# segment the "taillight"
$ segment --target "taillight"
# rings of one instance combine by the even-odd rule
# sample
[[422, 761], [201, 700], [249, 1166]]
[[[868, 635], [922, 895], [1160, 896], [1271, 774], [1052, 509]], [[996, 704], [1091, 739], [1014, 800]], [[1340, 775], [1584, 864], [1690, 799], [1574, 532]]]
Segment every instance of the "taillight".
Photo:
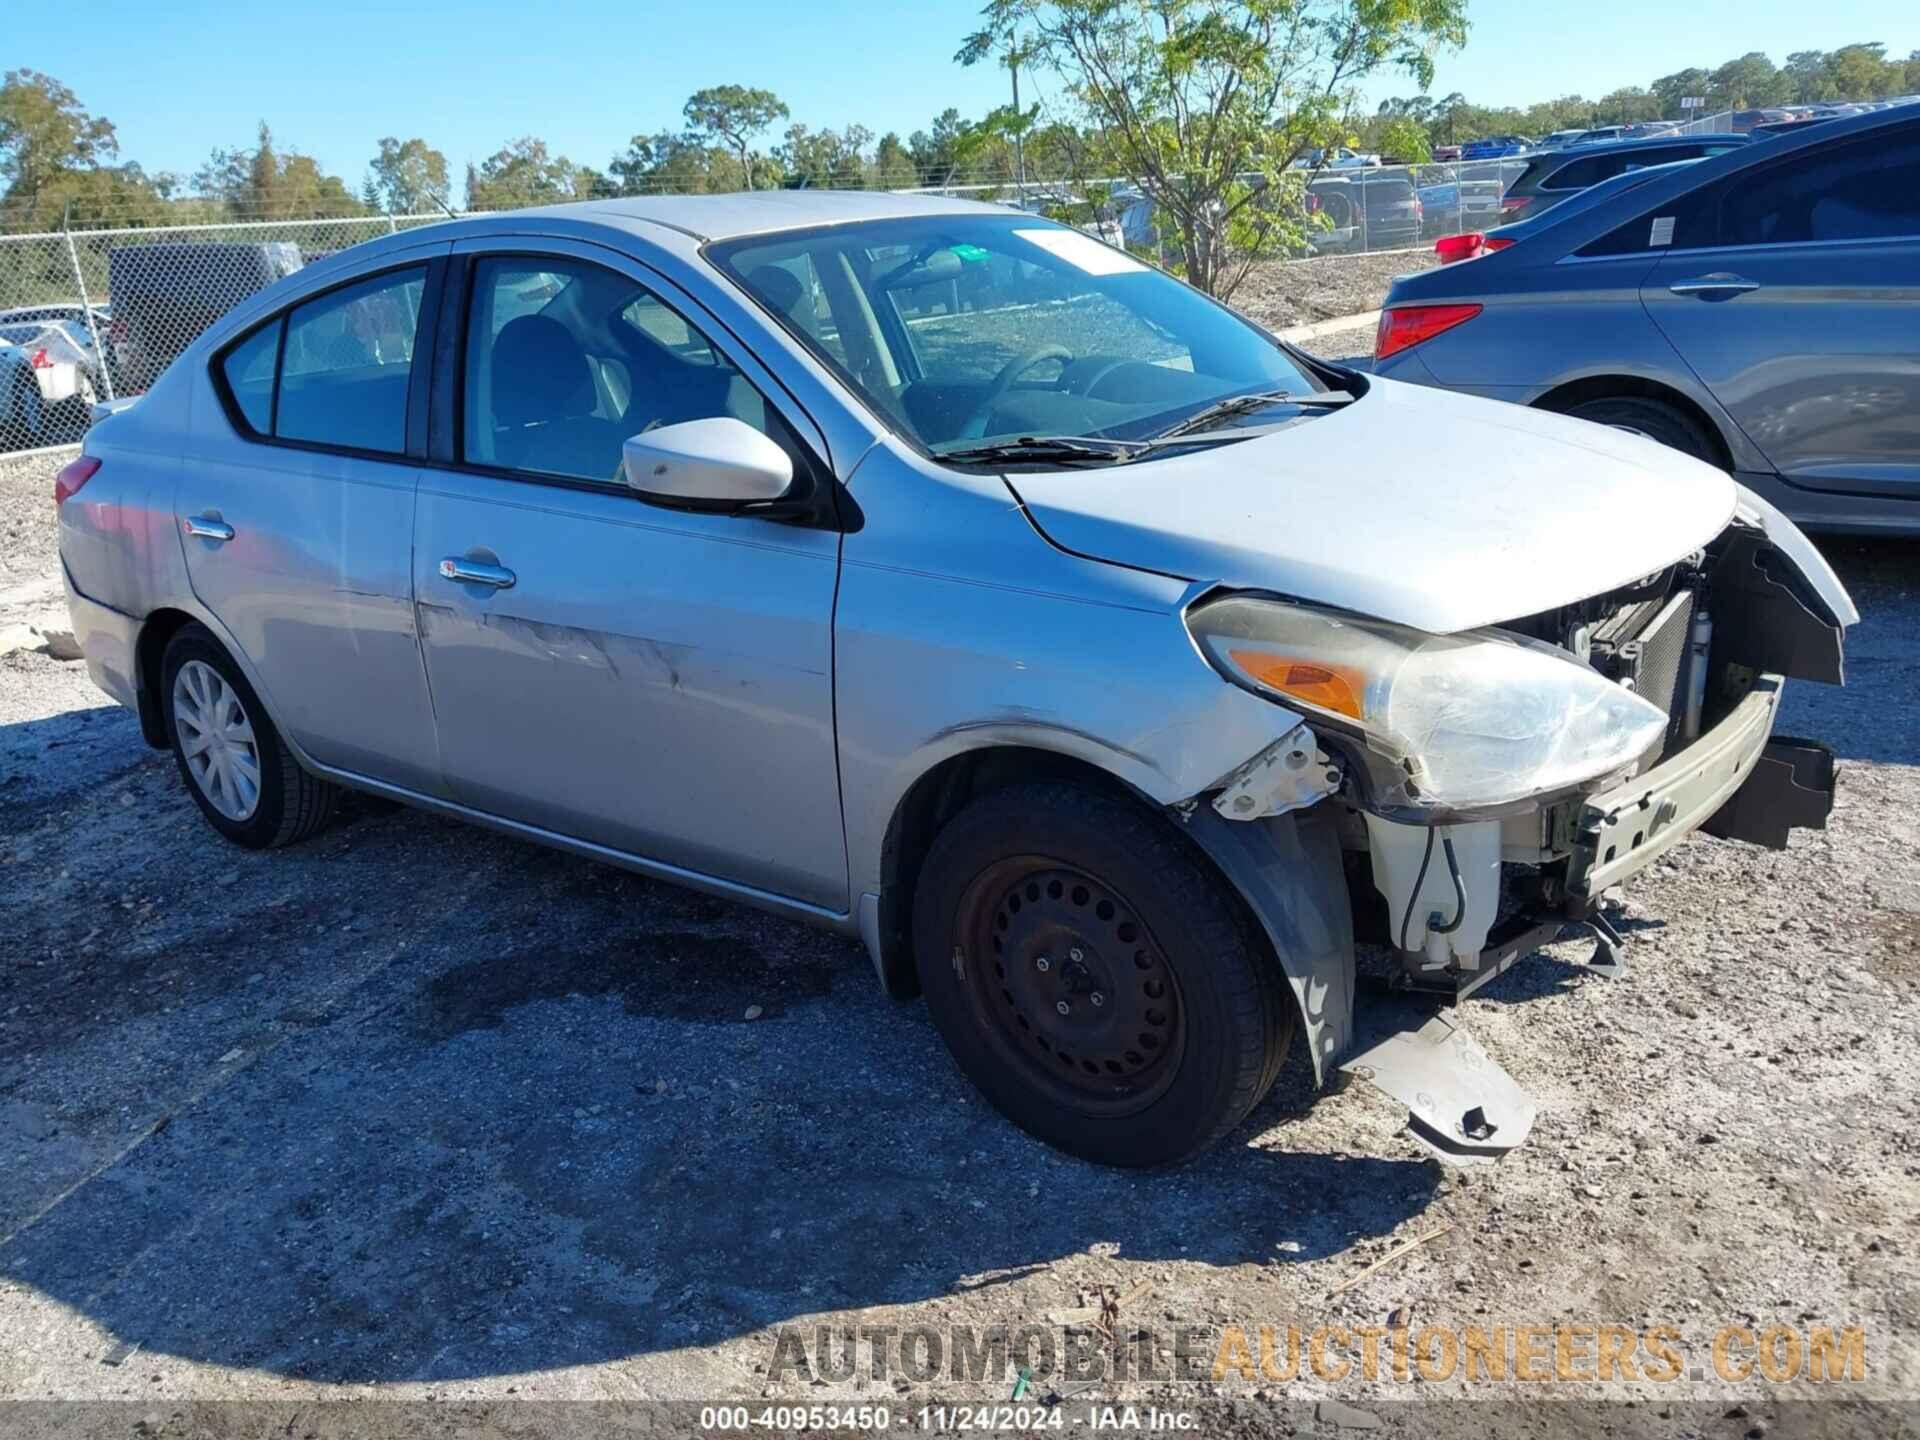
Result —
[[1510, 196], [1502, 198], [1500, 209], [1503, 215], [1508, 215], [1518, 213], [1529, 206], [1533, 197], [1528, 195]]
[[1442, 265], [1472, 259], [1507, 248], [1515, 243], [1512, 237], [1489, 236], [1478, 231], [1440, 238], [1435, 245], [1435, 251]]
[[99, 459], [83, 455], [70, 462], [57, 473], [54, 489], [56, 505], [62, 504], [83, 488], [100, 468], [102, 463]]
[[50, 358], [46, 349], [42, 347], [34, 352], [30, 358], [30, 365], [36, 369], [50, 369], [54, 367], [55, 362]]
[[1455, 304], [1451, 305], [1414, 305], [1383, 310], [1376, 335], [1375, 359], [1380, 360], [1425, 341], [1480, 314], [1483, 307], [1478, 304]]

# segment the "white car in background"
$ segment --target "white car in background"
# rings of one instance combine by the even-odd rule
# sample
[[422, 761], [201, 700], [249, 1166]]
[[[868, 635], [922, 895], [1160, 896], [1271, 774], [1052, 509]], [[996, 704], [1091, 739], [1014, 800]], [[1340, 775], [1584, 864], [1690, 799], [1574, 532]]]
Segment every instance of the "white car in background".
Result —
[[71, 322], [26, 321], [0, 324], [0, 450], [26, 449], [76, 435], [83, 426], [90, 408], [102, 391], [98, 369], [83, 328]]

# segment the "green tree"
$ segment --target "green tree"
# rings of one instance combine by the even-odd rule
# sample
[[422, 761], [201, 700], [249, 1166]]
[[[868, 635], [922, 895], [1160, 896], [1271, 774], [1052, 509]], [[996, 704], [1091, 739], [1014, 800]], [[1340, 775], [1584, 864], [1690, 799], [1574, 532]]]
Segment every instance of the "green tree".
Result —
[[60, 177], [97, 167], [117, 153], [117, 138], [111, 121], [87, 113], [71, 90], [49, 75], [25, 69], [9, 71], [0, 85], [0, 175], [7, 200], [32, 204], [42, 189]]
[[1831, 100], [1837, 97], [1827, 65], [1827, 54], [1816, 50], [1789, 53], [1783, 68], [1789, 87], [1788, 99], [1796, 103], [1816, 103]]
[[325, 173], [312, 158], [293, 150], [281, 155], [268, 124], [262, 120], [252, 149], [215, 149], [206, 165], [192, 178], [194, 191], [217, 205], [225, 217], [240, 220], [349, 216], [364, 213], [363, 205], [340, 177]]
[[1414, 117], [1391, 117], [1379, 124], [1368, 141], [1388, 163], [1407, 164], [1425, 163], [1432, 159], [1431, 144], [1426, 126]]
[[789, 186], [815, 188], [861, 188], [865, 177], [864, 150], [873, 138], [871, 131], [860, 125], [850, 125], [839, 131], [828, 129], [815, 131], [797, 123], [789, 128], [779, 154], [787, 169]]
[[[1636, 86], [1618, 88], [1603, 97], [1592, 106], [1592, 123], [1601, 125], [1642, 123], [1664, 118], [1662, 101], [1648, 89]], [[1567, 126], [1556, 125], [1549, 127], [1548, 134], [1552, 129], [1569, 128], [1572, 123], [1581, 123], [1576, 119]]]
[[1831, 86], [1838, 99], [1856, 100], [1878, 98], [1897, 93], [1904, 78], [1904, 69], [1890, 65], [1885, 56], [1885, 44], [1876, 42], [1846, 45], [1827, 56], [1826, 67]]
[[874, 155], [872, 182], [877, 189], [902, 190], [914, 188], [919, 182], [912, 154], [897, 133], [890, 132], [880, 138]]
[[1230, 297], [1259, 256], [1303, 240], [1307, 217], [1289, 192], [1299, 189], [1300, 176], [1286, 174], [1296, 157], [1344, 142], [1355, 89], [1366, 77], [1387, 68], [1403, 68], [1423, 89], [1430, 83], [1435, 49], [1465, 42], [1464, 0], [988, 0], [980, 29], [966, 39], [957, 57], [965, 65], [1000, 56], [1016, 39], [1032, 65], [1055, 72], [1130, 180], [1151, 198], [1177, 243], [1187, 279], [1220, 298]]
[[394, 137], [384, 137], [378, 141], [379, 152], [370, 163], [370, 177], [374, 194], [368, 208], [382, 209], [391, 214], [417, 214], [447, 207], [451, 192], [446, 156], [417, 137], [401, 141]]
[[560, 203], [582, 198], [590, 181], [584, 180], [583, 170], [565, 157], [551, 155], [545, 140], [527, 136], [514, 139], [476, 167], [469, 164], [466, 179], [466, 207], [471, 210], [515, 209], [535, 205]]
[[685, 103], [684, 114], [693, 136], [718, 140], [730, 148], [738, 157], [747, 190], [754, 189], [754, 163], [750, 148], [752, 140], [776, 121], [789, 117], [789, 107], [770, 91], [733, 85], [724, 85], [698, 91]]
[[936, 117], [927, 131], [916, 131], [909, 137], [908, 144], [920, 182], [927, 185], [942, 186], [952, 183], [959, 164], [958, 147], [968, 128], [968, 124], [955, 108], [948, 108]]
[[1708, 71], [1698, 67], [1690, 67], [1677, 72], [1655, 79], [1649, 88], [1661, 104], [1663, 117], [1671, 118], [1678, 117], [1683, 113], [1680, 104], [1682, 98], [1690, 96], [1706, 96], [1711, 88], [1712, 77]]
[[1791, 83], [1763, 52], [1751, 52], [1718, 67], [1712, 72], [1709, 93], [1713, 107], [1726, 109], [1757, 108], [1782, 103], [1790, 98]]

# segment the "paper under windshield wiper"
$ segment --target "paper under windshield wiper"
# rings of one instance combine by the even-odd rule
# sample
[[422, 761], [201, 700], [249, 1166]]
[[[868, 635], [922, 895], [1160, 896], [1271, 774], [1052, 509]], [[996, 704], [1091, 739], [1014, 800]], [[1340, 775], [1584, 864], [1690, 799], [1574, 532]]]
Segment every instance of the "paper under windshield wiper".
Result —
[[1290, 404], [1305, 407], [1331, 407], [1349, 403], [1355, 398], [1346, 391], [1329, 391], [1298, 394], [1286, 391], [1270, 391], [1229, 396], [1203, 407], [1160, 433], [1155, 439], [1165, 439], [1200, 430], [1222, 419], [1274, 404]]
[[966, 463], [994, 463], [1003, 461], [1060, 462], [1091, 461], [1122, 461], [1133, 457], [1148, 448], [1146, 442], [1109, 439], [1096, 436], [1027, 436], [936, 452], [936, 458], [942, 461]]

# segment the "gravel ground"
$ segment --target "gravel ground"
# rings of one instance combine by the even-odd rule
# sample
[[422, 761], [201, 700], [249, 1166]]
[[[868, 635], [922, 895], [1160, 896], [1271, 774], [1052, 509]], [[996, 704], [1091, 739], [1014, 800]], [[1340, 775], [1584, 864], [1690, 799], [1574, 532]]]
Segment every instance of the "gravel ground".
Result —
[[[1233, 297], [1233, 305], [1272, 330], [1379, 309], [1393, 277], [1430, 268], [1437, 260], [1430, 245], [1420, 249], [1365, 255], [1318, 257], [1301, 261], [1263, 263], [1254, 269]], [[1331, 358], [1341, 358], [1316, 343], [1312, 347]], [[1371, 350], [1370, 329], [1363, 351]]]
[[[129, 717], [89, 689], [81, 664], [18, 651], [0, 664], [0, 1398], [139, 1399], [147, 1434], [172, 1433], [191, 1400], [646, 1398], [919, 1402], [1009, 1394], [1010, 1373], [977, 1384], [773, 1375], [778, 1326], [1045, 1325], [1061, 1310], [1128, 1293], [1118, 1333], [1169, 1346], [1178, 1326], [1201, 1327], [1209, 1360], [1225, 1325], [1470, 1325], [1671, 1324], [1696, 1367], [1722, 1324], [1860, 1326], [1867, 1336], [1864, 1397], [1920, 1398], [1914, 1339], [1920, 1263], [1920, 546], [1839, 544], [1831, 550], [1863, 609], [1845, 692], [1794, 686], [1784, 727], [1835, 743], [1845, 765], [1833, 825], [1780, 853], [1698, 838], [1629, 892], [1629, 969], [1611, 982], [1585, 972], [1586, 943], [1557, 942], [1461, 1007], [1466, 1024], [1543, 1106], [1530, 1143], [1494, 1168], [1447, 1173], [1421, 1157], [1393, 1104], [1364, 1085], [1313, 1100], [1299, 1063], [1227, 1145], [1173, 1174], [1117, 1174], [1069, 1161], [1003, 1124], [957, 1077], [922, 1010], [879, 997], [863, 952], [845, 940], [449, 822], [365, 801], [305, 847], [256, 855], [220, 843]], [[1680, 1412], [1699, 1423], [1658, 1433], [1758, 1435], [1804, 1387], [1718, 1380], [1525, 1386], [1393, 1380], [1103, 1381], [1080, 1398], [1247, 1402], [1215, 1428], [1240, 1434], [1329, 1433], [1345, 1412], [1278, 1410], [1281, 1400], [1361, 1405], [1399, 1434], [1485, 1433], [1484, 1405], [1396, 1407], [1399, 1399], [1497, 1395], [1543, 1432], [1569, 1397], [1631, 1399], [1605, 1422]], [[13, 587], [51, 582], [50, 463], [0, 466], [0, 563]], [[1826, 1434], [1869, 1427], [1846, 1400], [1818, 1409]], [[1395, 1246], [1446, 1231], [1365, 1277]]]

